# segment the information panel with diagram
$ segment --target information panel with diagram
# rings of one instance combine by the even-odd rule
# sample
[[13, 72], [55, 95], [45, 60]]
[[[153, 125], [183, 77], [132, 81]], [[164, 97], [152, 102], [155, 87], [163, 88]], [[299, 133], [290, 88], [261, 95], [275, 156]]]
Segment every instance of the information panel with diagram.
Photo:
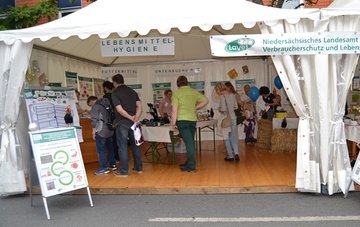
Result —
[[43, 197], [47, 197], [63, 193], [88, 187], [88, 183], [77, 136], [75, 128], [71, 127], [69, 128], [63, 128], [30, 132], [29, 133], [37, 171]]

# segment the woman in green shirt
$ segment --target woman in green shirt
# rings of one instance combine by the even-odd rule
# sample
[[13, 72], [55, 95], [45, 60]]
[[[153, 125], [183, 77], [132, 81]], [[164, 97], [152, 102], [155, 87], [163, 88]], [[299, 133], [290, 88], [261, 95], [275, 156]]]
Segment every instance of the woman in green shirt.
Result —
[[181, 172], [196, 172], [195, 145], [194, 136], [195, 138], [196, 126], [197, 118], [196, 111], [207, 105], [209, 101], [207, 97], [196, 90], [191, 88], [188, 84], [188, 79], [184, 76], [179, 76], [177, 80], [177, 86], [180, 88], [172, 94], [172, 125], [173, 129], [178, 129], [184, 141], [186, 148], [188, 157], [186, 162], [180, 165]]

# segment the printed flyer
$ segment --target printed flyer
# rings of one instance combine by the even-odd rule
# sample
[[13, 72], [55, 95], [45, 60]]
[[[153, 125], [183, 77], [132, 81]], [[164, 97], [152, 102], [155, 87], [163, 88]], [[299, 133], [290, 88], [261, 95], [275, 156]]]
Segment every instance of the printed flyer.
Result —
[[63, 128], [61, 129], [57, 129], [29, 132], [33, 152], [38, 175], [43, 197], [47, 197], [87, 187], [88, 185], [85, 168], [83, 162], [81, 153], [76, 135], [75, 128]]

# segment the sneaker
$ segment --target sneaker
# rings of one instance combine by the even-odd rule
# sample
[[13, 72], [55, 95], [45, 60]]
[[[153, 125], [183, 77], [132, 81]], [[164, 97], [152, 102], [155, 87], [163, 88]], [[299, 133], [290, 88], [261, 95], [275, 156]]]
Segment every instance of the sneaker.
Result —
[[117, 166], [116, 165], [112, 165], [111, 164], [110, 169], [113, 171], [117, 170]]
[[234, 161], [234, 158], [230, 158], [226, 157], [223, 159], [226, 161]]
[[180, 169], [182, 167], [186, 167], [188, 163], [187, 161], [184, 163], [179, 165]]
[[251, 138], [252, 143], [253, 142], [257, 142], [257, 139], [253, 138]]
[[235, 154], [235, 161], [238, 162], [240, 161], [239, 155], [237, 154]]
[[183, 168], [181, 168], [181, 172], [186, 172], [195, 173], [196, 171], [196, 170], [191, 168], [187, 166]]
[[142, 173], [142, 170], [138, 171], [140, 170], [135, 170], [133, 167], [132, 171], [138, 173]]
[[114, 176], [121, 177], [128, 177], [128, 174], [117, 172], [116, 173], [115, 171]]
[[108, 168], [104, 168], [106, 169], [100, 169], [96, 171], [95, 170], [95, 175], [97, 175], [106, 174], [110, 172], [110, 169]]

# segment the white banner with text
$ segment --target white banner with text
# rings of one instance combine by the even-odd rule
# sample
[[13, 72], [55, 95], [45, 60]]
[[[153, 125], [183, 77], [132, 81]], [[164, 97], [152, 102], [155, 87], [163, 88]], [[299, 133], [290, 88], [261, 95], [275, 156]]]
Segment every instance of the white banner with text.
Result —
[[137, 68], [135, 67], [101, 67], [101, 77], [104, 78], [113, 78], [111, 77], [117, 74], [122, 74], [124, 78], [125, 77], [136, 77], [137, 75]]
[[175, 41], [173, 36], [169, 36], [167, 37], [157, 37], [135, 38], [129, 38], [107, 39], [101, 39], [100, 41], [101, 53], [103, 57], [116, 56], [138, 56], [161, 55], [175, 55]]
[[317, 33], [313, 33], [265, 34], [243, 35], [219, 35], [210, 37], [211, 52], [213, 56], [225, 57], [244, 56], [277, 55], [304, 55], [327, 54], [357, 54], [360, 50], [360, 43], [359, 41], [360, 33], [352, 32], [327, 32]]

